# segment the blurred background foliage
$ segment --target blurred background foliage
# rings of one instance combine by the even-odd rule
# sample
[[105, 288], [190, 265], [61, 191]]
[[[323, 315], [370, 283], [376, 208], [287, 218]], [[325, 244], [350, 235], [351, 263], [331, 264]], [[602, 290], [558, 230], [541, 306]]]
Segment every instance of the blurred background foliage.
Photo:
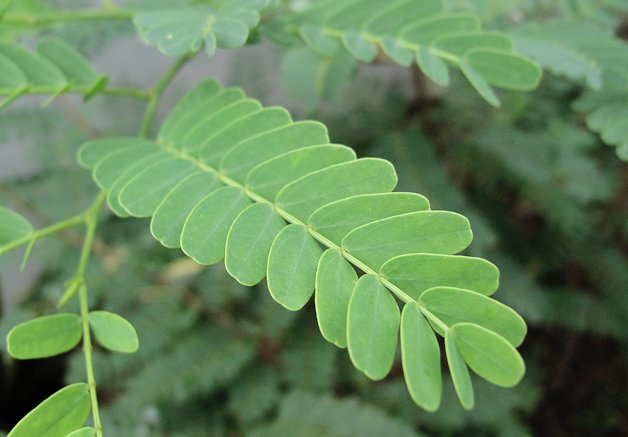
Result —
[[[96, 350], [95, 363], [105, 429], [110, 436], [552, 436], [628, 436], [628, 169], [587, 118], [594, 109], [582, 101], [623, 95], [622, 108], [627, 108], [625, 89], [596, 89], [594, 73], [573, 63], [595, 53], [578, 52], [577, 44], [547, 29], [548, 22], [595, 29], [627, 55], [628, 3], [622, 0], [446, 0], [449, 8], [476, 11], [488, 27], [510, 32], [523, 50], [547, 68], [540, 89], [530, 93], [500, 93], [503, 104], [499, 109], [489, 107], [458, 73], [447, 90], [434, 86], [416, 69], [405, 69], [382, 62], [362, 66], [344, 58], [333, 61], [334, 74], [318, 75], [320, 55], [303, 52], [303, 47], [277, 48], [253, 34], [253, 45], [228, 57], [226, 81], [266, 104], [281, 102], [298, 118], [318, 118], [329, 127], [332, 140], [350, 145], [361, 155], [391, 159], [399, 174], [399, 190], [417, 191], [431, 199], [433, 207], [457, 211], [469, 217], [476, 237], [468, 253], [488, 258], [501, 268], [501, 286], [496, 298], [518, 310], [531, 328], [522, 350], [529, 371], [521, 384], [513, 389], [500, 389], [475, 378], [477, 406], [471, 413], [461, 409], [448, 380], [441, 409], [432, 415], [418, 409], [406, 393], [400, 363], [384, 382], [373, 383], [353, 369], [348, 357], [320, 337], [312, 304], [296, 315], [274, 303], [263, 285], [246, 289], [228, 277], [222, 265], [203, 269], [177, 251], [167, 250], [150, 237], [146, 221], [103, 217], [89, 272], [91, 307], [118, 312], [133, 323], [140, 338], [140, 352], [128, 356]], [[1, 111], [0, 138], [3, 144], [18, 143], [28, 158], [27, 171], [7, 172], [13, 164], [5, 152], [0, 186], [0, 203], [16, 208], [41, 226], [83, 210], [97, 192], [87, 173], [76, 165], [74, 155], [80, 142], [99, 136], [133, 134], [141, 121], [142, 103], [101, 96], [86, 104], [67, 96], [42, 109], [37, 98]], [[23, 275], [29, 279], [16, 289], [2, 291], [5, 297], [20, 293], [3, 304], [0, 343], [10, 327], [31, 317], [52, 311], [78, 258], [80, 235], [69, 232], [37, 243], [34, 260]], [[0, 429], [7, 430], [36, 404], [64, 384], [85, 379], [82, 356], [74, 351], [59, 358], [19, 362], [9, 359], [2, 344], [0, 366]], [[90, 57], [109, 50], [121, 37], [134, 35], [131, 25], [105, 23], [56, 26], [43, 33], [59, 35]], [[13, 3], [25, 11], [90, 5], [86, 0], [23, 1]], [[0, 268], [5, 288], [18, 275], [19, 253], [3, 258]], [[571, 45], [572, 64], [539, 50], [539, 41], [547, 47]], [[195, 84], [181, 79], [173, 87], [175, 98]], [[312, 2], [296, 0], [279, 2], [282, 8], [301, 8]], [[14, 38], [16, 30], [1, 26], [0, 38]]]

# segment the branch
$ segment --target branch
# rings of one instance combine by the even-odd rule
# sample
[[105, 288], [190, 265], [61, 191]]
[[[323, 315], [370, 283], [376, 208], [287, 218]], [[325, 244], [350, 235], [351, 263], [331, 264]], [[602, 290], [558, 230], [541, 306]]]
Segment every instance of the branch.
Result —
[[0, 23], [5, 24], [27, 27], [42, 27], [62, 23], [95, 20], [129, 20], [133, 18], [133, 12], [127, 10], [113, 9], [108, 8], [107, 10], [97, 11], [77, 11], [57, 12], [39, 15], [33, 15], [9, 14], [5, 15], [0, 18]]

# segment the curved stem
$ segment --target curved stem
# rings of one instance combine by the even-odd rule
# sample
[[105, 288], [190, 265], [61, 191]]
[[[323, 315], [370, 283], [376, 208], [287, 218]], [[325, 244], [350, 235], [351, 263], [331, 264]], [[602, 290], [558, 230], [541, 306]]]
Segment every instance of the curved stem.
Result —
[[95, 11], [88, 10], [86, 11], [73, 11], [59, 12], [37, 15], [27, 15], [9, 14], [5, 15], [0, 18], [0, 23], [28, 27], [38, 27], [51, 25], [59, 23], [93, 20], [109, 20], [113, 19], [124, 20], [128, 20], [133, 18], [133, 11], [107, 8], [107, 10]]
[[95, 379], [92, 361], [92, 353], [93, 347], [91, 341], [91, 336], [89, 322], [89, 312], [87, 288], [85, 278], [85, 274], [91, 253], [97, 225], [99, 212], [106, 198], [106, 192], [103, 191], [87, 211], [84, 217], [87, 230], [80, 257], [75, 277], [81, 282], [79, 290], [80, 312], [82, 321], [83, 337], [83, 349], [85, 360], [87, 379], [91, 400], [93, 421], [97, 437], [102, 437], [103, 427], [100, 419]]
[[195, 54], [188, 54], [181, 57], [170, 67], [159, 81], [150, 92], [150, 97], [142, 122], [139, 132], [139, 136], [145, 137], [148, 135], [160, 98], [167, 87], [181, 69]]

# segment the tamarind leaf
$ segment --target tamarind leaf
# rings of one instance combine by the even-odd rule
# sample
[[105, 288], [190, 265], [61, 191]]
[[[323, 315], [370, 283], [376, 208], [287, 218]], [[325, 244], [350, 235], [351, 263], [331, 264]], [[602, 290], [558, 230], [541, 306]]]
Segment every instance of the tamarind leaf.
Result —
[[115, 352], [132, 353], [138, 350], [139, 344], [136, 331], [130, 323], [122, 317], [116, 314], [106, 311], [91, 311], [88, 317], [90, 326], [96, 340], [105, 348]]
[[19, 359], [31, 359], [48, 357], [58, 355], [73, 349], [79, 342], [82, 336], [81, 319], [79, 314], [65, 313], [40, 317], [20, 324], [11, 329], [7, 337], [7, 348], [10, 355]]

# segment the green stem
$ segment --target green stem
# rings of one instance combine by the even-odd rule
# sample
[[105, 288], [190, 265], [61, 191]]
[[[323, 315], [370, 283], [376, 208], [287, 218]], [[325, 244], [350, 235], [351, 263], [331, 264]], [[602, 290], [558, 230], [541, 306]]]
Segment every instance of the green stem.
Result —
[[51, 25], [60, 23], [95, 20], [128, 20], [133, 18], [133, 11], [121, 10], [117, 9], [109, 9], [101, 11], [75, 11], [59, 12], [37, 15], [25, 15], [11, 14], [5, 15], [0, 18], [0, 23], [5, 24], [29, 27], [37, 27]]
[[145, 111], [141, 126], [139, 132], [139, 136], [147, 137], [160, 99], [163, 93], [167, 87], [181, 69], [195, 54], [188, 54], [179, 58], [168, 70], [150, 92], [149, 102]]
[[[113, 96], [134, 98], [146, 100], [150, 98], [150, 93], [146, 91], [132, 88], [110, 87], [98, 91], [99, 94], [104, 94]], [[59, 87], [49, 86], [33, 86], [23, 91], [20, 95], [54, 95], [59, 93]], [[91, 90], [91, 87], [87, 86], [70, 86], [65, 89], [63, 89], [62, 94], [75, 93], [84, 94]], [[0, 96], [12, 95], [16, 90], [0, 89]]]
[[64, 230], [84, 223], [85, 219], [85, 213], [83, 213], [51, 225], [34, 232], [34, 233], [19, 239], [13, 241], [5, 245], [0, 247], [0, 256], [1, 256], [20, 247], [30, 244], [30, 243], [46, 236], [54, 234]]
[[92, 360], [92, 347], [89, 320], [89, 312], [87, 288], [85, 284], [85, 274], [91, 253], [97, 226], [99, 212], [106, 198], [106, 192], [102, 191], [92, 205], [85, 213], [84, 219], [87, 230], [82, 249], [75, 277], [81, 281], [81, 285], [79, 289], [80, 313], [81, 313], [83, 333], [83, 348], [85, 360], [87, 379], [91, 400], [93, 421], [97, 437], [102, 437], [103, 433], [103, 427], [100, 419], [95, 379]]

